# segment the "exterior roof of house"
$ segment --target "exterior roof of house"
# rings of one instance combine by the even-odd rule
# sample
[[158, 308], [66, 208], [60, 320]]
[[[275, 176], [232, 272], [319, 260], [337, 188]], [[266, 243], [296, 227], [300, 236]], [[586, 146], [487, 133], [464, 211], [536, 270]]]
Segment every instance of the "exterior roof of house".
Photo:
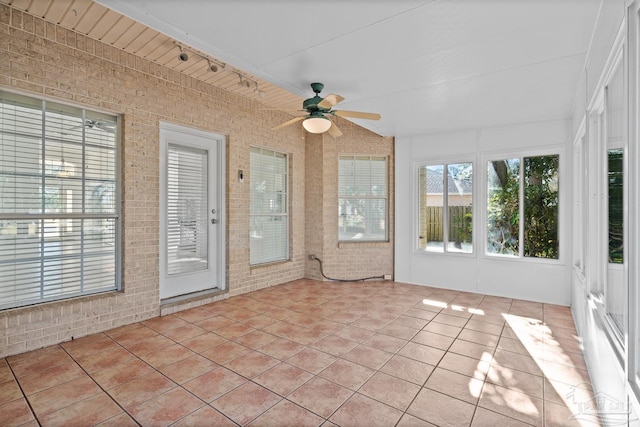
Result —
[[[447, 190], [448, 194], [468, 195], [472, 194], [472, 181], [469, 179], [454, 179], [450, 173], [447, 180]], [[426, 188], [428, 194], [443, 194], [443, 174], [437, 171], [431, 170], [426, 175]]]

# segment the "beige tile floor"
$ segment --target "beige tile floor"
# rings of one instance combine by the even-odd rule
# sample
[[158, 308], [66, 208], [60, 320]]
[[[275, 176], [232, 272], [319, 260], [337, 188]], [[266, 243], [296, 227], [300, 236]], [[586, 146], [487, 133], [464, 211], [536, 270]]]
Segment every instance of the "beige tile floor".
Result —
[[598, 420], [583, 410], [594, 397], [569, 308], [559, 306], [389, 282], [336, 283], [299, 280], [163, 317], [157, 318], [0, 360], [0, 425], [87, 426], [237, 426], [453, 426], [598, 425]]

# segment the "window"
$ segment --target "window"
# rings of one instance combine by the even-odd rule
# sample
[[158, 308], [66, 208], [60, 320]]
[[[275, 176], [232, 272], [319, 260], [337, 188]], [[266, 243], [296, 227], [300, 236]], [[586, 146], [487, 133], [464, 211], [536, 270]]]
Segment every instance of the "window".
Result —
[[175, 144], [167, 143], [167, 190], [166, 203], [168, 228], [167, 233], [167, 275], [178, 275], [188, 273], [193, 273], [209, 269], [209, 234], [208, 183], [207, 176], [209, 168], [207, 150]]
[[418, 168], [419, 208], [418, 216], [419, 220], [418, 232], [419, 234], [418, 249], [434, 252], [456, 252], [473, 253], [472, 234], [473, 216], [472, 212], [473, 190], [473, 166], [471, 162], [465, 163], [439, 164], [423, 166]]
[[261, 148], [252, 147], [250, 153], [250, 264], [252, 265], [285, 260], [289, 259], [289, 229], [288, 206], [288, 159], [286, 154]]
[[339, 205], [338, 209], [339, 241], [359, 242], [364, 241], [387, 241], [387, 159], [383, 157], [361, 156], [339, 156]]
[[626, 332], [625, 323], [627, 296], [623, 265], [624, 261], [625, 227], [624, 215], [625, 210], [624, 185], [624, 158], [625, 154], [624, 145], [625, 122], [624, 118], [625, 106], [625, 97], [622, 60], [620, 60], [609, 81], [605, 88], [605, 139], [606, 147], [602, 147], [605, 151], [606, 174], [605, 195], [605, 210], [607, 239], [606, 250], [607, 274], [605, 279], [604, 296], [607, 317], [611, 320], [620, 337]]
[[42, 100], [12, 94], [0, 91], [0, 278], [0, 309], [119, 289], [119, 207], [118, 198], [116, 117]]
[[573, 190], [572, 194], [573, 198], [573, 247], [574, 259], [573, 266], [584, 281], [587, 274], [586, 262], [588, 254], [586, 250], [589, 241], [588, 236], [588, 181], [589, 177], [588, 170], [588, 148], [586, 143], [585, 130], [583, 126], [573, 148]]
[[487, 163], [487, 254], [553, 259], [559, 258], [558, 226], [558, 187], [559, 155], [554, 155], [492, 160]]
[[[628, 253], [639, 254], [640, 240], [638, 234], [640, 227], [638, 204], [639, 193], [637, 187], [639, 181], [640, 157], [638, 147], [640, 140], [640, 35], [640, 0], [636, 0], [628, 9], [629, 37], [628, 49], [629, 55], [628, 66], [629, 86], [628, 90], [629, 98], [629, 110], [627, 114], [630, 133], [628, 138], [629, 144], [629, 198], [629, 246]], [[630, 274], [629, 279], [629, 284], [631, 288], [629, 307], [630, 323], [629, 338], [631, 359], [629, 364], [632, 374], [631, 379], [636, 401], [640, 401], [640, 293], [638, 289], [640, 282], [640, 268], [638, 255], [628, 258]]]

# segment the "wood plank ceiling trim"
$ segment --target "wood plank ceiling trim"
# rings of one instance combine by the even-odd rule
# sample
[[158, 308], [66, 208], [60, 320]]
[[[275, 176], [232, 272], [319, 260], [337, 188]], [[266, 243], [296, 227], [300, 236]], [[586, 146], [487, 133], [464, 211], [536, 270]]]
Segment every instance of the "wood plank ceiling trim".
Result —
[[[127, 52], [181, 72], [194, 78], [235, 93], [263, 104], [272, 109], [288, 112], [301, 108], [302, 98], [252, 75], [227, 64], [223, 69], [220, 65], [218, 72], [210, 72], [208, 59], [218, 64], [225, 64], [221, 60], [184, 45], [190, 58], [187, 62], [180, 62], [177, 57], [180, 52], [177, 42], [168, 36], [90, 0], [0, 0], [0, 2], [58, 25], [123, 50]], [[250, 88], [239, 86], [240, 74], [252, 81]], [[265, 95], [260, 96], [254, 92], [255, 86], [254, 81]]]

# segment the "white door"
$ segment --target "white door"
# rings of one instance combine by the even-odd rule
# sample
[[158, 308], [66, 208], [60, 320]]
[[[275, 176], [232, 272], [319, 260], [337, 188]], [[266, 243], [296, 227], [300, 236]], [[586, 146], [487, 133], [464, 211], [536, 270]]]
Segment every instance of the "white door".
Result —
[[225, 167], [219, 163], [225, 140], [219, 136], [188, 128], [162, 123], [160, 127], [160, 177], [161, 181], [160, 202], [160, 296], [162, 300], [182, 295], [224, 287], [224, 207], [220, 196], [223, 192], [223, 176], [218, 169]]

